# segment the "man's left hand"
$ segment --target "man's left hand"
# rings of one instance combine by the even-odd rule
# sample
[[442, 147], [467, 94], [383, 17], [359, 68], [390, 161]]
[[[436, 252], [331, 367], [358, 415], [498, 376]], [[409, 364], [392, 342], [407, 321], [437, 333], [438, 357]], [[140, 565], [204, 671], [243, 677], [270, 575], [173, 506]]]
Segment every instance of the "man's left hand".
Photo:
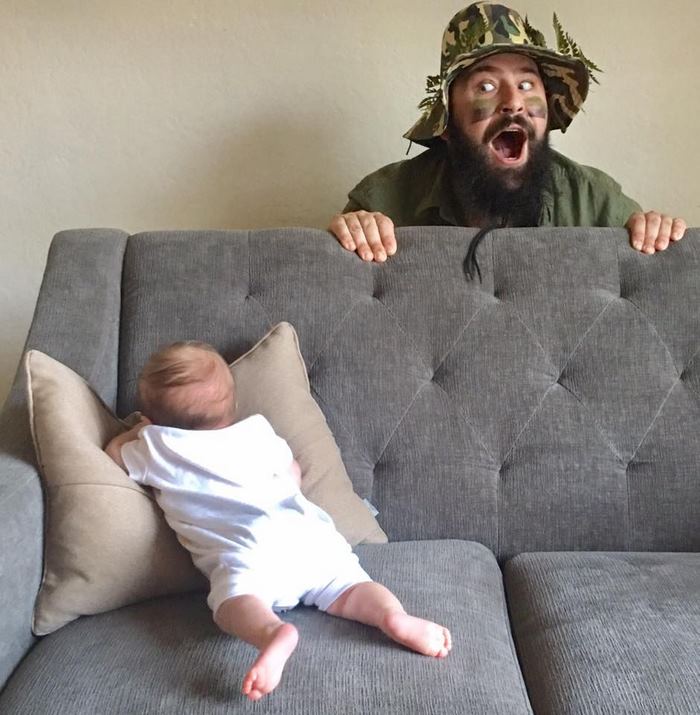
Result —
[[625, 225], [629, 232], [632, 247], [641, 252], [649, 254], [665, 250], [671, 242], [679, 241], [683, 236], [687, 227], [686, 222], [682, 219], [673, 217], [654, 211], [649, 211], [645, 213], [636, 212], [632, 214]]

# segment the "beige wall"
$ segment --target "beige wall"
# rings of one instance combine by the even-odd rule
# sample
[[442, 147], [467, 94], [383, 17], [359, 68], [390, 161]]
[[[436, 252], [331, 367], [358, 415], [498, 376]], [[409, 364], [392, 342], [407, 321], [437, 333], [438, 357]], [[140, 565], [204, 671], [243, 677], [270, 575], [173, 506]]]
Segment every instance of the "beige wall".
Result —
[[[0, 5], [0, 167], [0, 400], [7, 392], [29, 324], [50, 238], [58, 229], [107, 225], [134, 231], [152, 228], [207, 227], [325, 226], [330, 215], [344, 204], [346, 192], [365, 174], [383, 164], [403, 158], [407, 145], [400, 135], [415, 121], [426, 74], [437, 72], [443, 27], [462, 3], [451, 0], [154, 0], [149, 1], [1, 0]], [[585, 52], [605, 70], [600, 87], [594, 86], [585, 109], [564, 138], [557, 133], [554, 145], [578, 160], [608, 170], [642, 205], [683, 216], [693, 225], [700, 225], [700, 145], [697, 122], [700, 112], [697, 69], [700, 64], [700, 12], [696, 0], [557, 0], [512, 1], [552, 43], [551, 14], [553, 8]]]

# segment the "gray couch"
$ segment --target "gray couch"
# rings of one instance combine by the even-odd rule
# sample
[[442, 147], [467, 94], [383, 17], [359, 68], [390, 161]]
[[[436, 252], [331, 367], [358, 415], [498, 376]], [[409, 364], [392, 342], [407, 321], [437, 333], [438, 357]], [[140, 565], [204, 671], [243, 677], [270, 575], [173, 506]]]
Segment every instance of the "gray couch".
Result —
[[29, 434], [22, 378], [18, 377], [0, 421], [0, 634], [0, 712], [11, 714], [144, 713], [499, 713], [698, 713], [700, 699], [700, 230], [691, 230], [682, 242], [651, 258], [632, 251], [622, 229], [518, 229], [497, 231], [477, 249], [482, 281], [466, 281], [462, 266], [473, 231], [444, 228], [400, 229], [398, 254], [384, 265], [368, 265], [343, 250], [327, 234], [313, 230], [159, 232], [132, 236], [112, 229], [60, 233], [53, 242], [27, 345], [58, 358], [84, 376], [121, 415], [134, 408], [133, 380], [148, 352], [169, 339], [199, 338], [215, 343], [229, 359], [246, 350], [279, 320], [296, 327], [315, 397], [326, 415], [358, 494], [373, 501], [391, 543], [356, 547], [365, 569], [395, 591], [412, 611], [447, 624], [455, 637], [454, 651], [442, 662], [406, 652], [372, 629], [300, 607], [289, 614], [302, 636], [278, 689], [258, 705], [244, 701], [238, 690], [253, 648], [217, 632], [201, 592], [160, 598], [78, 620], [39, 640], [31, 636], [30, 619], [42, 564], [42, 491]]

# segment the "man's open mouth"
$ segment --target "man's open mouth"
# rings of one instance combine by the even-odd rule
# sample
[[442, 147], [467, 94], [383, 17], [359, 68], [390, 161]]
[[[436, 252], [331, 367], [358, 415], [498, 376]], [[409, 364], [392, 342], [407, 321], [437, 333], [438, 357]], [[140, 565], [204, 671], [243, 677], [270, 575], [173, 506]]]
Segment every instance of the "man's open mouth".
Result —
[[521, 159], [527, 139], [527, 135], [525, 131], [518, 127], [510, 127], [498, 133], [490, 143], [492, 149], [499, 159], [505, 163], [514, 163]]

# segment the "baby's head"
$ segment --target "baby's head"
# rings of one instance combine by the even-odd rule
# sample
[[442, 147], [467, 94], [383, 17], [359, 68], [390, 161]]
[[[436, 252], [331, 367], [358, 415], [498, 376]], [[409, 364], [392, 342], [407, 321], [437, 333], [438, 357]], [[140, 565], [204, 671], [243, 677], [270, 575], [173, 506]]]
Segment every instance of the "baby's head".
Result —
[[138, 389], [142, 412], [153, 424], [184, 429], [219, 429], [231, 425], [235, 420], [236, 398], [233, 378], [224, 358], [210, 345], [202, 342], [188, 341], [173, 343], [151, 356], [139, 376]]

